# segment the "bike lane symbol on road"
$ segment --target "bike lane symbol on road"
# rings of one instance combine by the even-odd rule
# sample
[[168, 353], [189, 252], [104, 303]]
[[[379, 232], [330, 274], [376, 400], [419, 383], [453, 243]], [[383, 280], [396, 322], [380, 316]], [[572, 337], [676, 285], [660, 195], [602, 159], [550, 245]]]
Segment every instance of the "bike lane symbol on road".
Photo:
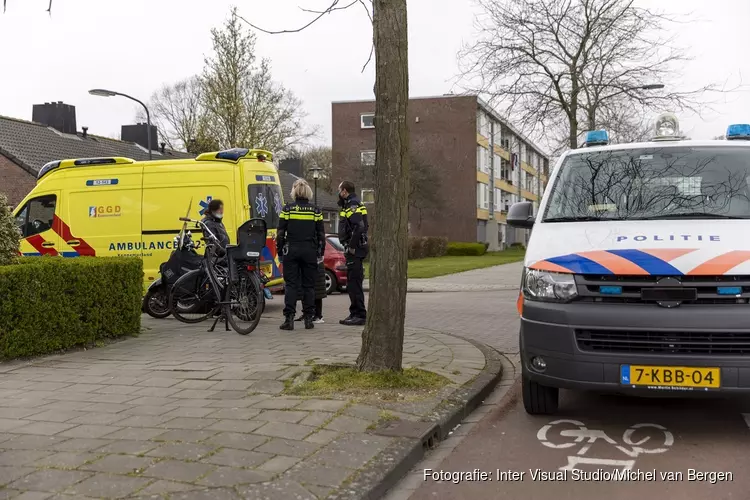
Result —
[[[642, 423], [632, 425], [622, 435], [621, 443], [607, 435], [604, 431], [596, 429], [589, 429], [583, 422], [569, 419], [559, 419], [542, 426], [537, 433], [537, 438], [544, 446], [555, 449], [570, 449], [578, 446], [577, 453], [568, 456], [568, 463], [559, 470], [574, 470], [580, 465], [598, 465], [609, 466], [631, 470], [639, 456], [645, 454], [659, 454], [667, 452], [674, 443], [674, 435], [660, 424]], [[586, 457], [587, 453], [597, 441], [603, 442], [618, 450], [629, 459]], [[558, 437], [565, 438], [560, 442], [554, 442], [548, 438], [554, 433]]]

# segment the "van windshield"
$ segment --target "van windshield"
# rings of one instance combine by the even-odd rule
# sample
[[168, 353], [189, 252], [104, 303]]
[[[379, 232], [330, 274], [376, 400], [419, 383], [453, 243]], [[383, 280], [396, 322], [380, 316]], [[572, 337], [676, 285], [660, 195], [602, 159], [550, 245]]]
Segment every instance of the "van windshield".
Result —
[[564, 162], [553, 186], [543, 222], [681, 219], [721, 219], [750, 218], [750, 149], [734, 147], [659, 147], [651, 148], [603, 151], [570, 155]]
[[279, 216], [283, 208], [283, 199], [280, 187], [275, 184], [250, 184], [248, 187], [248, 192], [250, 207], [250, 218], [260, 218], [265, 219], [268, 231], [278, 228]]

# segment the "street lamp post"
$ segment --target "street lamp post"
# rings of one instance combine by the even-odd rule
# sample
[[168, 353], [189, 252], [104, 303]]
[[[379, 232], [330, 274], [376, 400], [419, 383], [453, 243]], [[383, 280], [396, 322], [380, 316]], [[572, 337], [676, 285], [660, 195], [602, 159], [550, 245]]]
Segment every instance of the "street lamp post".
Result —
[[133, 97], [123, 93], [102, 89], [93, 89], [89, 90], [89, 94], [95, 96], [106, 97], [121, 96], [136, 102], [142, 106], [146, 113], [148, 131], [147, 129], [147, 138], [148, 154], [149, 160], [152, 160], [151, 126], [150, 113], [148, 107], [141, 101]]
[[314, 166], [310, 168], [314, 181], [314, 205], [318, 206], [317, 205], [317, 191], [318, 181], [320, 177], [320, 174], [322, 169], [316, 165], [314, 165]]
[[[666, 85], [658, 83], [654, 83], [652, 84], [648, 84], [629, 87], [615, 92], [610, 95], [606, 96], [607, 99], [614, 97], [618, 95], [633, 91], [640, 90], [654, 90], [663, 89]], [[595, 110], [589, 110], [588, 123], [590, 130], [595, 130], [596, 126], [595, 121]]]

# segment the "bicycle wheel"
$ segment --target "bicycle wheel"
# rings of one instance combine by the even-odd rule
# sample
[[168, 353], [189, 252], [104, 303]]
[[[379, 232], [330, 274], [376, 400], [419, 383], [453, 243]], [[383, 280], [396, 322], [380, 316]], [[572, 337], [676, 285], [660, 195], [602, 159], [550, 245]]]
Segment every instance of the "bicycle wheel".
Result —
[[169, 295], [169, 307], [175, 318], [182, 322], [190, 324], [202, 322], [215, 314], [219, 308], [214, 299], [214, 293], [211, 286], [202, 269], [190, 271], [178, 279], [173, 285]]
[[256, 273], [243, 270], [239, 270], [239, 275], [237, 280], [229, 285], [228, 295], [229, 303], [227, 309], [229, 323], [236, 332], [242, 335], [246, 335], [252, 332], [257, 326], [260, 320], [263, 308], [263, 295], [261, 283]]

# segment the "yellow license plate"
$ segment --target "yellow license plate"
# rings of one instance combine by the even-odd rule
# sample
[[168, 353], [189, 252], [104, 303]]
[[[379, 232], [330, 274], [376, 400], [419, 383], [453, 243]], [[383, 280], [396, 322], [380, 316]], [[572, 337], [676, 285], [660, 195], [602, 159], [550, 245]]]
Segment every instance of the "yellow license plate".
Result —
[[664, 366], [621, 365], [621, 383], [625, 385], [639, 386], [702, 388], [720, 388], [720, 368], [710, 367], [686, 367]]

